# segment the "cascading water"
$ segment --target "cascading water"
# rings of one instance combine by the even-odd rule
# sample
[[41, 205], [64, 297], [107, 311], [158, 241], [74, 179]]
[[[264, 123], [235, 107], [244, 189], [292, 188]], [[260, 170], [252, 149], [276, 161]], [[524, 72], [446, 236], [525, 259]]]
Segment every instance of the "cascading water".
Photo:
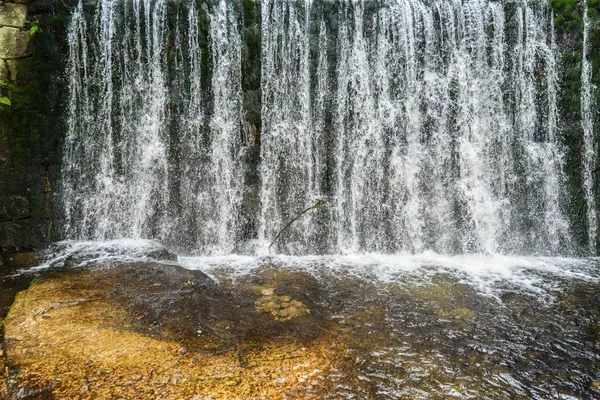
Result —
[[591, 64], [588, 58], [590, 25], [587, 4], [584, 0], [583, 21], [583, 40], [581, 74], [581, 122], [583, 130], [583, 145], [582, 170], [583, 186], [587, 210], [586, 212], [588, 239], [589, 250], [592, 254], [596, 254], [596, 245], [598, 224], [596, 210], [594, 176], [596, 165], [596, 142], [594, 132], [592, 109], [592, 75]]
[[[268, 242], [270, 237], [293, 216], [289, 212], [305, 206], [309, 202], [314, 201], [313, 185], [311, 181], [314, 176], [313, 144], [311, 138], [311, 130], [309, 48], [310, 2], [305, 3], [285, 0], [266, 0], [261, 3], [262, 11], [262, 67], [261, 86], [262, 94], [261, 177], [262, 175], [259, 239], [263, 244]], [[308, 236], [302, 234], [296, 240], [302, 244]]]
[[[186, 227], [187, 245], [205, 252], [219, 254], [233, 252], [236, 227], [236, 217], [241, 201], [241, 169], [236, 157], [241, 146], [239, 130], [242, 123], [241, 96], [241, 47], [234, 16], [226, 1], [221, 0], [216, 5], [210, 16], [209, 38], [213, 71], [211, 81], [213, 110], [208, 117], [205, 127], [202, 98], [206, 89], [201, 87], [199, 73], [201, 56], [198, 41], [197, 11], [192, 1], [189, 10], [190, 27], [188, 55], [182, 55], [181, 64], [189, 63], [190, 74], [187, 84], [192, 101], [182, 96], [184, 112], [180, 119], [182, 127], [178, 134], [181, 138], [182, 173], [177, 173], [181, 182], [181, 206], [177, 208], [182, 213], [172, 218], [179, 223], [170, 228], [176, 230], [181, 226]], [[172, 233], [174, 241], [182, 239], [177, 233]]]
[[[263, 114], [266, 121], [263, 133], [263, 217], [265, 232], [271, 232], [320, 195], [309, 182], [322, 165], [331, 165], [329, 184], [333, 211], [321, 235], [332, 240], [330, 248], [347, 253], [378, 251], [386, 252], [435, 250], [441, 252], [522, 252], [558, 250], [569, 246], [569, 227], [561, 205], [563, 194], [562, 151], [557, 141], [557, 81], [555, 42], [547, 33], [551, 21], [547, 10], [541, 12], [526, 2], [508, 6], [484, 1], [423, 3], [416, 1], [385, 4], [351, 2], [341, 3], [335, 12], [327, 3], [312, 8], [311, 14], [301, 13], [285, 1], [263, 3]], [[323, 49], [318, 48], [317, 72], [305, 68], [306, 47], [312, 38], [304, 33], [314, 13], [320, 45], [334, 43], [334, 56], [323, 62]], [[313, 134], [306, 133], [306, 115], [313, 117], [329, 113], [333, 116], [326, 128], [312, 127]], [[320, 84], [325, 75], [318, 68], [325, 63], [334, 65], [335, 88], [330, 92]], [[330, 156], [312, 151], [324, 147], [316, 132], [329, 132]], [[321, 17], [336, 12], [336, 30], [321, 27]], [[310, 115], [304, 88], [312, 78], [311, 102], [316, 109]], [[308, 237], [304, 234], [298, 242], [291, 238], [286, 250], [293, 252]], [[272, 127], [269, 117], [275, 114], [280, 117]], [[283, 56], [280, 66], [269, 57]], [[332, 100], [323, 104], [319, 97], [328, 95]]]
[[[66, 240], [52, 245], [38, 270], [101, 266], [101, 275], [124, 284], [105, 288], [113, 303], [134, 309], [144, 331], [180, 338], [191, 347], [181, 360], [202, 359], [215, 368], [183, 370], [179, 386], [164, 390], [163, 380], [144, 379], [142, 389], [174, 397], [181, 393], [232, 393], [230, 382], [251, 379], [289, 397], [410, 399], [429, 398], [590, 398], [600, 394], [598, 367], [600, 261], [598, 251], [597, 157], [590, 43], [592, 24], [584, 14], [581, 115], [559, 115], [567, 98], [559, 89], [581, 78], [561, 66], [558, 46], [573, 46], [573, 32], [556, 37], [549, 0], [96, 0], [80, 0], [69, 23], [69, 103], [61, 188]], [[291, 373], [282, 380], [261, 374], [274, 360], [242, 357], [237, 349], [259, 347], [263, 341], [287, 362], [274, 369]], [[316, 361], [326, 345], [330, 367], [323, 374], [304, 368], [304, 355]], [[258, 393], [252, 382], [239, 390], [248, 397]]]
[[164, 65], [164, 29], [166, 4], [133, 2], [105, 1], [99, 4], [97, 12], [88, 27], [81, 4], [72, 17], [69, 37], [71, 90], [66, 154], [64, 162], [63, 181], [67, 230], [70, 237], [101, 239], [123, 236], [139, 237], [150, 232], [160, 232], [164, 225], [162, 212], [167, 204], [169, 193], [163, 189], [168, 184], [166, 87]]
[[[156, 238], [190, 253], [227, 254], [247, 249], [264, 253], [277, 232], [300, 211], [325, 198], [325, 205], [309, 212], [289, 228], [275, 245], [275, 251], [296, 254], [328, 253], [401, 252], [562, 254], [573, 248], [566, 207], [558, 107], [558, 67], [552, 17], [546, 5], [522, 1], [503, 3], [480, 0], [337, 2], [269, 0], [261, 1], [260, 166], [244, 163], [240, 154], [247, 149], [243, 132], [248, 123], [244, 97], [242, 13], [239, 2], [222, 0], [198, 4], [168, 3], [164, 0], [103, 0], [89, 18], [80, 4], [70, 24], [70, 76], [69, 128], [63, 172], [63, 195], [68, 239]], [[248, 201], [246, 171], [253, 168], [260, 170], [260, 205]], [[241, 234], [240, 220], [249, 203], [255, 219], [252, 231]]]
[[[71, 95], [69, 106], [69, 125], [63, 174], [64, 205], [66, 220], [66, 235], [71, 238], [104, 240], [119, 237], [156, 238], [210, 253], [228, 253], [233, 251], [236, 209], [239, 205], [241, 183], [236, 157], [241, 143], [237, 140], [242, 121], [241, 106], [240, 40], [233, 12], [224, 0], [215, 5], [208, 17], [212, 77], [210, 87], [202, 87], [202, 50], [199, 43], [198, 10], [193, 0], [184, 11], [178, 10], [176, 17], [176, 32], [170, 32], [166, 1], [109, 1], [100, 2], [90, 21], [86, 21], [82, 3], [73, 15], [69, 31]], [[212, 95], [209, 114], [206, 95], [210, 89]]]

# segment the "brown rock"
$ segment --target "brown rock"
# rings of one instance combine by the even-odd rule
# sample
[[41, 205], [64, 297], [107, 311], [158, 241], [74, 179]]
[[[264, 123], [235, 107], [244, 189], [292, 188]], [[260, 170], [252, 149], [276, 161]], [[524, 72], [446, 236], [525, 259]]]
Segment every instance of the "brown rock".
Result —
[[[337, 386], [328, 376], [348, 374], [348, 382], [356, 382], [353, 370], [346, 367], [345, 350], [342, 345], [336, 352], [324, 351], [333, 340], [329, 329], [320, 329], [321, 336], [300, 340], [292, 335], [268, 335], [263, 326], [249, 327], [253, 329], [260, 328], [266, 337], [246, 335], [235, 346], [223, 347], [217, 344], [218, 352], [203, 351], [196, 338], [182, 338], [193, 344], [185, 354], [180, 353], [181, 346], [166, 331], [154, 336], [128, 329], [141, 323], [134, 317], [136, 308], [123, 308], [110, 300], [132, 278], [137, 286], [144, 283], [138, 277], [151, 268], [142, 264], [138, 270], [130, 268], [121, 273], [117, 267], [101, 270], [72, 272], [47, 277], [19, 294], [5, 322], [5, 339], [11, 376], [10, 392], [28, 394], [32, 398], [72, 399], [147, 398], [175, 399], [188, 398], [266, 398], [271, 399], [298, 398], [317, 399], [332, 396]], [[189, 271], [173, 272], [163, 265], [153, 273], [154, 280], [163, 279], [162, 289], [169, 283], [165, 279], [174, 274], [172, 288], [177, 298], [187, 298], [200, 291], [182, 294], [177, 287]], [[240, 316], [251, 315], [252, 302], [227, 303], [234, 312], [244, 303], [251, 309], [241, 309]], [[148, 289], [139, 289], [134, 303], [155, 302], [154, 298], [145, 298]], [[187, 318], [178, 306], [174, 306], [181, 321]], [[324, 383], [317, 388], [309, 386], [314, 379]], [[158, 298], [170, 296], [169, 292], [157, 293]], [[196, 314], [197, 307], [190, 303], [188, 307]], [[128, 294], [132, 287], [125, 287]], [[212, 296], [220, 295], [213, 291]]]

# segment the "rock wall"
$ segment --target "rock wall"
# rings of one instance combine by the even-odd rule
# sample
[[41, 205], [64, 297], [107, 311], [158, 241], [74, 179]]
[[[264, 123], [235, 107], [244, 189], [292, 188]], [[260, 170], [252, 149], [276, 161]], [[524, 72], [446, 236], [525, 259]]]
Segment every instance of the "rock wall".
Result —
[[64, 2], [48, 0], [16, 0], [0, 1], [0, 96], [10, 99], [11, 104], [0, 111], [0, 266], [3, 252], [42, 249], [52, 237], [53, 201], [53, 190], [58, 174], [60, 159], [60, 138], [64, 131], [61, 120], [63, 81], [63, 60], [67, 14], [67, 6]]
[[[17, 80], [17, 68], [18, 60], [30, 56], [29, 45], [31, 35], [27, 27], [27, 8], [25, 4], [5, 3], [0, 5], [0, 97], [10, 97], [9, 85], [15, 84]], [[31, 214], [29, 200], [26, 196], [19, 194], [20, 190], [11, 190], [5, 183], [0, 194], [0, 247], [10, 247], [17, 248], [18, 246], [15, 234], [23, 223], [18, 221], [30, 218]], [[7, 134], [0, 134], [0, 169], [10, 169], [10, 155]]]

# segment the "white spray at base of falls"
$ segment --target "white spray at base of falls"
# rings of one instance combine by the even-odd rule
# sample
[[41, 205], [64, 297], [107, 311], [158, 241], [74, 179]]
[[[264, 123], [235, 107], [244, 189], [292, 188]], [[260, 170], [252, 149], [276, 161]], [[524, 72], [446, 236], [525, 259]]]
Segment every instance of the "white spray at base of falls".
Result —
[[583, 22], [583, 40], [581, 74], [581, 121], [583, 132], [582, 178], [586, 204], [586, 216], [587, 222], [588, 242], [590, 253], [596, 254], [596, 247], [598, 223], [596, 210], [594, 176], [596, 169], [596, 150], [597, 143], [595, 139], [592, 110], [592, 90], [593, 92], [591, 61], [588, 59], [589, 45], [590, 22], [588, 13], [587, 2], [584, 1]]
[[[329, 253], [477, 253], [564, 254], [574, 249], [567, 215], [563, 149], [559, 130], [557, 49], [552, 18], [548, 5], [519, 1], [504, 3], [484, 0], [392, 1], [352, 1], [332, 2], [268, 0], [261, 1], [260, 128], [259, 203], [248, 201], [243, 131], [248, 124], [242, 87], [245, 44], [240, 1], [220, 0], [204, 4], [158, 0], [101, 0], [91, 14], [80, 5], [73, 15], [69, 29], [69, 59], [70, 99], [62, 188], [67, 239], [104, 240], [127, 237], [159, 240], [182, 251], [205, 255], [225, 255], [242, 251], [263, 254], [278, 231], [299, 212], [325, 198], [327, 206], [314, 209], [292, 225], [272, 248], [277, 252], [302, 255]], [[241, 227], [242, 213], [255, 215], [256, 220]]]

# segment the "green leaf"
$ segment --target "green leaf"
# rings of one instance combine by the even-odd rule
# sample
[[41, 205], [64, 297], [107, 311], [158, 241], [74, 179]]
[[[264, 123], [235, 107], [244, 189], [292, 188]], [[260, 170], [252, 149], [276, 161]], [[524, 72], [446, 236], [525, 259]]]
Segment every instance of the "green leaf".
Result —
[[9, 98], [5, 97], [0, 97], [0, 104], [10, 106], [11, 104], [11, 102]]
[[39, 29], [39, 25], [38, 27], [37, 23], [33, 23], [30, 28], [29, 30], [30, 34], [30, 36], [33, 36]]

